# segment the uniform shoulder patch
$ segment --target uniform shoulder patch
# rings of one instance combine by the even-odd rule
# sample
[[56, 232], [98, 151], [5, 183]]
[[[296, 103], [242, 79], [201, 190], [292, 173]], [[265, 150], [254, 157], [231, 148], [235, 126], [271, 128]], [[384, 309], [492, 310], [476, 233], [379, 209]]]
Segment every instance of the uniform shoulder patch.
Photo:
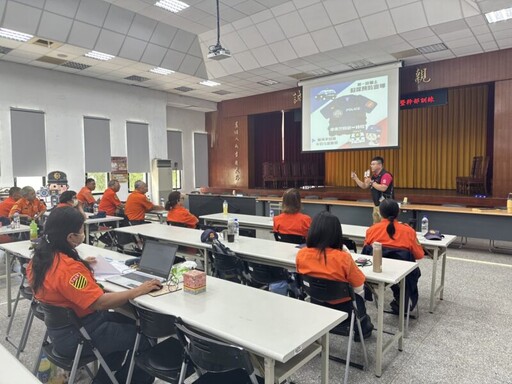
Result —
[[88, 284], [88, 280], [87, 279], [84, 275], [80, 273], [76, 273], [70, 278], [69, 283], [69, 284], [75, 288], [75, 289], [80, 290], [84, 289]]

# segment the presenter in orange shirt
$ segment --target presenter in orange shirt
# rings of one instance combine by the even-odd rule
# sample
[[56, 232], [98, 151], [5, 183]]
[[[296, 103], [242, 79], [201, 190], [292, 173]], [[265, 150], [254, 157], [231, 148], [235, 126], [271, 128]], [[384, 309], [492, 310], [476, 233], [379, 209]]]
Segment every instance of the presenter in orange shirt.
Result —
[[[112, 370], [117, 371], [115, 375], [119, 383], [125, 383], [130, 363], [130, 358], [122, 366], [126, 352], [133, 347], [137, 332], [133, 320], [118, 313], [107, 310], [120, 307], [130, 300], [159, 288], [160, 284], [156, 279], [144, 283], [136, 288], [114, 293], [106, 293], [96, 282], [90, 264], [95, 262], [95, 258], [81, 259], [76, 249], [84, 240], [84, 217], [73, 207], [63, 207], [54, 210], [48, 217], [42, 238], [34, 252], [33, 257], [27, 269], [27, 276], [37, 300], [48, 304], [72, 309], [81, 320], [96, 346]], [[66, 357], [73, 357], [79, 340], [76, 330], [71, 325], [54, 329], [48, 328], [48, 333], [56, 352]], [[155, 379], [136, 366], [132, 382], [150, 384]], [[110, 383], [104, 370], [100, 368], [93, 383]], [[149, 341], [143, 336], [141, 345], [143, 350], [151, 347]], [[87, 355], [93, 353], [88, 345], [84, 345], [83, 353]]]
[[144, 222], [146, 212], [154, 210], [164, 210], [164, 207], [158, 205], [154, 205], [151, 201], [149, 201], [145, 194], [149, 191], [146, 183], [141, 180], [137, 180], [135, 183], [135, 189], [128, 197], [125, 206], [125, 215], [132, 225], [143, 224]]
[[[350, 283], [354, 290], [362, 328], [364, 339], [370, 337], [373, 327], [370, 319], [366, 312], [366, 308], [364, 300], [364, 288], [365, 276], [355, 263], [350, 253], [342, 251], [342, 234], [341, 225], [337, 217], [327, 212], [322, 212], [314, 217], [307, 238], [307, 247], [300, 250], [296, 257], [296, 268], [298, 273], [305, 274], [320, 278]], [[342, 299], [329, 302], [315, 303], [350, 313], [352, 309], [352, 305], [348, 299]], [[350, 317], [334, 329], [338, 333], [348, 335], [350, 321]], [[359, 341], [359, 335], [356, 331], [353, 339]]]
[[179, 191], [174, 191], [169, 194], [168, 199], [165, 205], [165, 209], [168, 210], [167, 222], [173, 222], [185, 224], [188, 228], [196, 228], [199, 220], [195, 215], [191, 214], [189, 210], [185, 208], [182, 204], [184, 197]]
[[11, 187], [9, 190], [9, 197], [6, 199], [0, 202], [0, 217], [9, 217], [9, 214], [12, 208], [18, 199], [19, 200], [21, 197], [21, 188], [17, 187]]

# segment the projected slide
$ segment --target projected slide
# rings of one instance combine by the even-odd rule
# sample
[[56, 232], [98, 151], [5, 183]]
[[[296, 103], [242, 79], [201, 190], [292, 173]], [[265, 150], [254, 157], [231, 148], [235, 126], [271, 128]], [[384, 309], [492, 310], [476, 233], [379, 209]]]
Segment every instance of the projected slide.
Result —
[[320, 151], [398, 146], [398, 74], [376, 73], [375, 68], [370, 73], [361, 71], [344, 74], [347, 79], [341, 79], [339, 75], [329, 78], [318, 79], [317, 84], [312, 80], [303, 83], [303, 151]]

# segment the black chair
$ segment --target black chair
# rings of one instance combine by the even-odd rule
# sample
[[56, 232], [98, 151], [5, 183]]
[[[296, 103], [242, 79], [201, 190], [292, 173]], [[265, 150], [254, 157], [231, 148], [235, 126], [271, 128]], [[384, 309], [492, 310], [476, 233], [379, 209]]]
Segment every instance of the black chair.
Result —
[[[248, 275], [249, 285], [261, 288], [268, 289], [270, 284], [282, 281], [289, 283], [290, 275], [287, 269], [258, 263], [250, 262], [246, 262], [247, 267], [246, 271]], [[289, 293], [289, 287], [286, 292]]]
[[342, 244], [346, 246], [349, 250], [355, 252], [353, 253], [357, 253], [357, 247], [355, 241], [347, 237], [342, 236]]
[[[131, 381], [135, 364], [146, 372], [155, 377], [170, 383], [178, 383], [180, 378], [180, 374], [184, 359], [184, 350], [179, 340], [171, 336], [176, 335], [175, 320], [174, 316], [158, 313], [142, 307], [132, 302], [136, 316], [137, 334], [134, 346], [129, 370], [126, 383], [130, 383]], [[142, 336], [147, 336], [150, 340], [154, 339], [167, 338], [163, 341], [155, 344], [148, 350], [139, 352], [140, 341]], [[193, 373], [193, 367], [191, 366], [191, 373]]]
[[190, 362], [194, 364], [196, 368], [196, 372], [200, 377], [192, 383], [199, 384], [256, 384], [264, 382], [261, 378], [257, 377], [249, 353], [240, 347], [217, 340], [193, 330], [184, 324], [182, 320], [178, 318], [175, 323], [178, 337], [185, 350], [186, 356], [181, 372], [183, 373], [180, 378], [179, 383], [183, 383], [184, 377]]
[[345, 384], [348, 382], [349, 366], [360, 366], [355, 364], [351, 364], [350, 359], [354, 329], [354, 322], [357, 324], [358, 332], [363, 351], [364, 359], [364, 367], [368, 366], [367, 354], [361, 325], [361, 321], [357, 307], [355, 295], [353, 289], [349, 283], [313, 277], [309, 275], [298, 274], [300, 284], [308, 296], [320, 304], [339, 299], [349, 298], [352, 303], [352, 311], [350, 314], [350, 320], [349, 339], [347, 349], [346, 361], [334, 356], [328, 356], [332, 360], [346, 363], [344, 382]]
[[[94, 345], [90, 336], [73, 310], [68, 308], [55, 306], [41, 302], [39, 304], [41, 309], [44, 314], [44, 321], [48, 329], [56, 329], [71, 326], [78, 331], [80, 339], [74, 357], [66, 357], [59, 354], [54, 348], [53, 343], [48, 342], [46, 335], [35, 363], [37, 366], [43, 352], [50, 362], [63, 369], [70, 372], [68, 383], [74, 383], [78, 368], [84, 367], [91, 378], [95, 377], [87, 366], [90, 362], [98, 361], [100, 365], [105, 371], [112, 383], [118, 384], [117, 380], [101, 354]], [[89, 346], [93, 354], [83, 356], [82, 353], [84, 346]]]
[[186, 228], [188, 228], [188, 224], [187, 226], [185, 223], [173, 221], [167, 221], [167, 225], [179, 227]]
[[246, 278], [244, 274], [245, 266], [242, 260], [232, 251], [219, 241], [216, 238], [212, 243], [212, 254], [211, 252], [212, 262], [213, 276], [219, 278], [237, 283], [246, 283]]
[[296, 244], [302, 244], [306, 243], [306, 240], [304, 236], [292, 234], [282, 234], [278, 232], [274, 232], [274, 237], [276, 241], [291, 243]]

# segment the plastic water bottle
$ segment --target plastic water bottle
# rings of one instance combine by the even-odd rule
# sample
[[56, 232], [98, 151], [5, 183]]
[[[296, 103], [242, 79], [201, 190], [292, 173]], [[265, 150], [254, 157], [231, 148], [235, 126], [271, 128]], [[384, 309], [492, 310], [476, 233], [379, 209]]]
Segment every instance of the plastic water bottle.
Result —
[[235, 233], [235, 241], [238, 241], [239, 239], [239, 222], [237, 218], [234, 219]]
[[270, 219], [273, 221], [274, 215], [274, 210], [270, 209], [269, 214]]
[[94, 215], [97, 215], [98, 213], [98, 204], [96, 203], [94, 203], [93, 207], [93, 211]]
[[36, 220], [32, 220], [29, 226], [30, 230], [30, 240], [34, 240], [37, 239], [38, 235], [38, 227], [36, 222], [34, 221]]
[[19, 229], [20, 227], [20, 214], [17, 212], [15, 212], [13, 216], [14, 228]]
[[50, 379], [51, 373], [51, 367], [52, 369], [51, 363], [45, 355], [44, 354], [41, 358], [37, 374], [37, 378], [42, 382], [40, 383], [48, 383]]
[[223, 208], [223, 215], [226, 216], [228, 215], [228, 204], [226, 200], [225, 199], [222, 206]]
[[427, 216], [423, 216], [423, 217], [421, 221], [421, 231], [422, 235], [425, 235], [429, 230], [429, 222]]
[[510, 193], [508, 194], [507, 205], [507, 211], [508, 213], [512, 213], [512, 193]]
[[160, 198], [160, 204], [163, 208], [165, 206], [165, 202], [164, 198]]

